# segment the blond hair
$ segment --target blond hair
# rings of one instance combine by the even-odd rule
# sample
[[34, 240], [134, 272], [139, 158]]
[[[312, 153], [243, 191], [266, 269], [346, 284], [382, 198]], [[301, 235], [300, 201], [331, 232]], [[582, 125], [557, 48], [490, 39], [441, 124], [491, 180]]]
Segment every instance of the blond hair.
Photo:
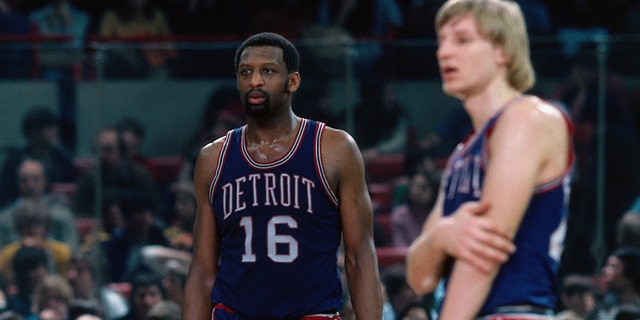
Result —
[[480, 33], [495, 45], [501, 46], [510, 60], [507, 72], [507, 80], [512, 87], [523, 92], [532, 88], [535, 83], [535, 77], [530, 58], [529, 41], [524, 17], [518, 4], [512, 1], [502, 0], [447, 0], [438, 11], [435, 24], [436, 30], [440, 30], [442, 26], [453, 18], [459, 17], [469, 14], [473, 15], [477, 22]]
[[69, 307], [74, 299], [73, 289], [66, 278], [59, 274], [52, 273], [45, 276], [38, 284], [34, 290], [31, 308], [34, 313], [38, 313], [44, 305], [50, 295], [52, 295], [63, 300]]

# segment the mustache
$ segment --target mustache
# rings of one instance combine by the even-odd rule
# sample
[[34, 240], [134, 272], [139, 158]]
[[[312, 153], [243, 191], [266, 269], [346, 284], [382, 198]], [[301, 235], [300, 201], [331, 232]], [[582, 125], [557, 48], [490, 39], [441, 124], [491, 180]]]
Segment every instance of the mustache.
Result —
[[261, 93], [265, 98], [268, 98], [269, 96], [266, 92], [259, 88], [255, 88], [257, 89], [252, 89], [248, 91], [244, 94], [245, 101], [249, 99], [251, 94], [257, 92]]

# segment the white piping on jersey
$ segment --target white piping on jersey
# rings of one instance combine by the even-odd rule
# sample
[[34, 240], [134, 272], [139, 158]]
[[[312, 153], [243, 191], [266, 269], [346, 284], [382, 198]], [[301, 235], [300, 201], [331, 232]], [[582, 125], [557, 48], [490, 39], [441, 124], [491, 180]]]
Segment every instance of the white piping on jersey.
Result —
[[337, 207], [339, 206], [339, 202], [337, 197], [330, 185], [326, 176], [322, 160], [321, 153], [321, 142], [322, 134], [326, 126], [324, 123], [318, 122], [318, 126], [316, 130], [314, 142], [314, 149], [316, 170], [326, 192], [329, 197], [335, 206]]

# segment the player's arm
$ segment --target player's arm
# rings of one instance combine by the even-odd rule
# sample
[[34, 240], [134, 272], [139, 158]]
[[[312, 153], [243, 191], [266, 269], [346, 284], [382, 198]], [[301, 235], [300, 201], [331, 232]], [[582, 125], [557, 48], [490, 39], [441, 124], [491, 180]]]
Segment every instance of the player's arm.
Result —
[[371, 202], [365, 180], [364, 163], [358, 147], [352, 137], [343, 131], [327, 128], [323, 136], [322, 149], [323, 163], [339, 199], [345, 254], [345, 266], [349, 291], [356, 319], [381, 319], [382, 311], [382, 290], [377, 262], [377, 258], [373, 238], [373, 216]]
[[[490, 204], [484, 216], [491, 220], [498, 228], [499, 232], [513, 239], [519, 227], [536, 185], [559, 177], [566, 168], [569, 144], [568, 129], [559, 111], [536, 107], [530, 100], [524, 100], [522, 105], [517, 105], [505, 111], [495, 128], [489, 141], [489, 165], [486, 172], [481, 200]], [[499, 270], [501, 263], [492, 264], [488, 272], [483, 272], [464, 260], [457, 260], [453, 269], [440, 319], [445, 320], [453, 319], [457, 320], [474, 319], [486, 299], [493, 281]], [[488, 246], [479, 246], [478, 250], [485, 250]]]
[[194, 188], [197, 210], [193, 233], [194, 238], [193, 255], [185, 285], [184, 301], [182, 309], [182, 320], [211, 319], [212, 304], [211, 299], [211, 292], [218, 269], [219, 243], [217, 231], [217, 225], [212, 207], [209, 201], [209, 190], [211, 181], [213, 177], [220, 148], [218, 142], [206, 146], [201, 150], [196, 162], [194, 174]]
[[445, 267], [453, 260], [465, 260], [479, 270], [489, 272], [494, 264], [506, 261], [509, 253], [513, 251], [513, 245], [506, 235], [500, 233], [496, 225], [484, 215], [489, 207], [487, 203], [469, 202], [460, 207], [456, 213], [443, 218], [443, 208], [444, 194], [441, 189], [435, 205], [426, 222], [421, 233], [414, 241], [410, 247], [407, 255], [407, 281], [411, 288], [418, 294], [433, 293], [443, 275]]
[[436, 245], [434, 240], [435, 236], [436, 225], [442, 218], [442, 191], [440, 191], [435, 204], [423, 226], [421, 234], [411, 244], [407, 253], [406, 262], [406, 274], [407, 282], [412, 289], [419, 295], [430, 293], [434, 291], [442, 275], [443, 267], [448, 257], [442, 246]]

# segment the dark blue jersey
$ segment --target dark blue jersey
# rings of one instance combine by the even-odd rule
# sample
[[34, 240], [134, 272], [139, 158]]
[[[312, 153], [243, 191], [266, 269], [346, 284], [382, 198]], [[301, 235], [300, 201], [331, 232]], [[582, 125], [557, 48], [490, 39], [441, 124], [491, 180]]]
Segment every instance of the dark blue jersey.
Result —
[[[480, 314], [494, 313], [499, 306], [532, 305], [551, 309], [555, 308], [557, 289], [556, 275], [560, 257], [563, 247], [570, 186], [570, 169], [573, 162], [572, 152], [565, 174], [552, 181], [536, 186], [535, 190], [514, 240], [517, 250], [502, 267], [481, 310]], [[461, 205], [468, 201], [478, 201], [481, 197], [487, 161], [486, 150], [489, 136], [497, 120], [509, 104], [490, 119], [484, 127], [458, 146], [449, 159], [443, 178], [444, 206], [443, 215], [450, 215]]]
[[337, 264], [337, 251], [341, 241], [341, 224], [337, 198], [331, 189], [324, 174], [320, 152], [320, 141], [325, 124], [303, 118], [292, 148], [281, 158], [271, 163], [260, 163], [252, 159], [246, 148], [246, 126], [230, 131], [222, 147], [217, 169], [211, 185], [210, 198], [217, 220], [220, 243], [219, 270], [212, 293], [212, 302], [223, 304], [250, 319], [273, 319], [296, 318], [307, 314], [342, 309], [342, 289]]

